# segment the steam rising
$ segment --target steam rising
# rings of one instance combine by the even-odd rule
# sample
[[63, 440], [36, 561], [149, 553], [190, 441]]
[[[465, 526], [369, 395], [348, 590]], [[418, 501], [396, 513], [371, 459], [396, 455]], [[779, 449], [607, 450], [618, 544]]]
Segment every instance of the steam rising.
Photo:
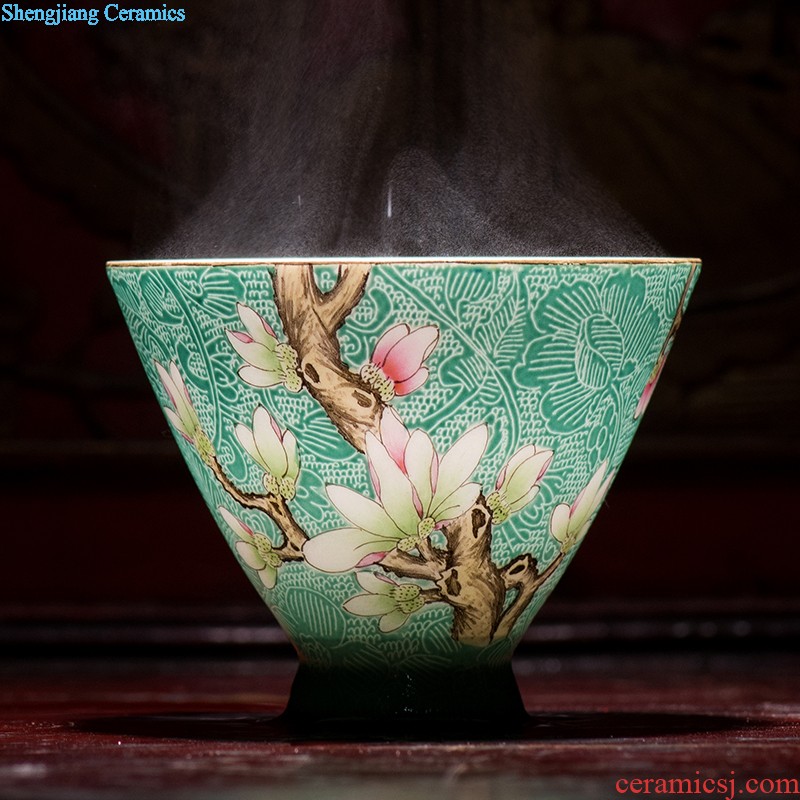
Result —
[[370, 0], [310, 2], [253, 5], [253, 14], [241, 13], [232, 32], [239, 61], [222, 80], [221, 105], [206, 112], [226, 119], [221, 174], [204, 198], [187, 213], [167, 241], [146, 255], [160, 257], [470, 255], [660, 255], [660, 249], [581, 169], [559, 127], [551, 99], [566, 89], [549, 84], [547, 62], [558, 53], [546, 19], [535, 11], [536, 4]]

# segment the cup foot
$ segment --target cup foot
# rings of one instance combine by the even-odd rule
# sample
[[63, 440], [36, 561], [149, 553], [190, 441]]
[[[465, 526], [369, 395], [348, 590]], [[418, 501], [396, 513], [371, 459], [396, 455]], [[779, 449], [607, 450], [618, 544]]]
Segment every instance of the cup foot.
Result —
[[464, 668], [436, 671], [389, 670], [378, 672], [357, 671], [339, 668], [320, 669], [301, 664], [293, 684], [288, 705], [281, 719], [293, 733], [354, 738], [494, 738], [499, 735], [509, 735], [522, 728], [528, 719], [510, 664], [489, 668]]

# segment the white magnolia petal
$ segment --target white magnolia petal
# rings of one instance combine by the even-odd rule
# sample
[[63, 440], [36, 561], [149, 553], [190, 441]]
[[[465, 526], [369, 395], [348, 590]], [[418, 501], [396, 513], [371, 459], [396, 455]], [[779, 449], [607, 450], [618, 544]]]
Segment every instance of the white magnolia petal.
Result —
[[262, 582], [266, 588], [271, 589], [275, 587], [278, 573], [277, 568], [269, 564], [265, 564], [264, 568], [258, 573]]
[[591, 506], [585, 506], [585, 515], [579, 516], [575, 513], [571, 522], [571, 527], [573, 531], [580, 529], [584, 532], [579, 534], [578, 542], [585, 534], [586, 530], [591, 524], [596, 514], [600, 508], [604, 500], [614, 476], [613, 472], [603, 482], [596, 492]]
[[361, 594], [353, 597], [346, 601], [343, 606], [349, 613], [360, 616], [382, 616], [388, 614], [396, 609], [396, 604], [394, 600], [386, 595], [366, 594]]
[[268, 470], [268, 466], [264, 461], [256, 445], [252, 431], [243, 424], [239, 423], [235, 426], [235, 435], [242, 446], [254, 461], [260, 465], [263, 469]]
[[161, 382], [168, 395], [169, 399], [173, 406], [177, 406], [177, 402], [176, 398], [177, 390], [172, 379], [172, 378], [166, 368], [159, 362], [155, 361], [155, 366]]
[[608, 465], [607, 461], [603, 461], [597, 469], [586, 486], [584, 494], [583, 502], [590, 506], [594, 506], [598, 492], [606, 479], [606, 473]]
[[616, 473], [612, 471], [606, 478], [605, 480], [598, 490], [596, 497], [596, 502], [595, 507], [598, 508], [602, 505], [614, 480]]
[[391, 551], [397, 545], [397, 540], [380, 538], [371, 533], [355, 528], [344, 528], [325, 532], [310, 539], [302, 546], [305, 559], [309, 565], [324, 572], [337, 573], [349, 571], [355, 567], [366, 557], [372, 554]]
[[355, 526], [374, 535], [384, 539], [393, 539], [398, 540], [403, 538], [408, 534], [400, 529], [380, 504], [346, 487], [334, 485], [327, 485], [326, 491], [330, 500], [341, 514]]
[[237, 303], [237, 310], [240, 318], [251, 338], [255, 341], [269, 349], [275, 349], [277, 342], [276, 338], [270, 334], [265, 327], [265, 322], [259, 314], [247, 305], [241, 303]]
[[569, 535], [570, 513], [570, 505], [563, 503], [556, 506], [553, 510], [550, 521], [550, 531], [552, 536], [561, 543], [567, 541]]
[[248, 566], [256, 570], [262, 570], [266, 565], [254, 545], [244, 541], [240, 541], [235, 544], [236, 550], [242, 560]]
[[379, 625], [380, 630], [385, 633], [393, 632], [403, 626], [408, 620], [410, 615], [409, 615], [397, 608], [381, 617]]
[[367, 432], [365, 439], [365, 449], [367, 458], [377, 477], [380, 488], [380, 500], [383, 507], [399, 529], [407, 535], [416, 535], [420, 518], [414, 505], [412, 487], [410, 481], [397, 465], [381, 442], [372, 433]]
[[361, 571], [355, 574], [358, 582], [363, 589], [371, 594], [391, 594], [393, 590], [397, 585], [394, 581], [378, 573], [370, 571]]
[[238, 370], [239, 377], [245, 382], [252, 386], [260, 388], [270, 388], [283, 382], [283, 373], [275, 371], [264, 370], [250, 365], [245, 365]]
[[[171, 379], [174, 390], [179, 397], [185, 400], [186, 396], [185, 392], [186, 390], [185, 384], [175, 360], [169, 362], [168, 366], [170, 379]], [[178, 398], [176, 396], [176, 403]]]
[[547, 466], [553, 455], [552, 451], [542, 450], [516, 466], [513, 474], [508, 476], [503, 488], [510, 504], [517, 499], [526, 494], [536, 483], [541, 473]]
[[526, 506], [536, 497], [540, 490], [539, 485], [533, 485], [529, 491], [514, 501], [509, 503], [508, 508], [511, 513], [517, 512]]
[[481, 491], [481, 484], [473, 483], [468, 483], [461, 486], [449, 496], [443, 499], [437, 507], [431, 509], [430, 514], [436, 522], [453, 519], [460, 516], [470, 509], [476, 502]]
[[[169, 371], [156, 361], [157, 370], [162, 383], [174, 408], [177, 416], [181, 421], [181, 432], [185, 432], [189, 437], [195, 428], [195, 421], [183, 393], [185, 386], [180, 378], [175, 362], [170, 362]], [[178, 378], [179, 384], [175, 383], [175, 374]]]
[[248, 528], [234, 515], [223, 506], [219, 506], [217, 510], [220, 514], [225, 522], [237, 536], [245, 542], [252, 543], [253, 539], [253, 532]]
[[388, 405], [383, 411], [380, 424], [380, 440], [396, 464], [402, 465], [404, 453], [410, 437], [410, 433], [395, 410]]
[[599, 495], [599, 491], [605, 480], [605, 475], [607, 467], [607, 462], [603, 462], [592, 477], [581, 494], [580, 499], [576, 504], [572, 516], [572, 523], [573, 529], [581, 528], [592, 515], [602, 500], [602, 495]]
[[275, 350], [264, 346], [262, 343], [255, 341], [243, 341], [237, 336], [237, 332], [230, 331], [226, 331], [226, 335], [231, 345], [240, 357], [248, 363], [261, 369], [270, 370], [278, 370], [280, 365]]
[[268, 469], [275, 477], [281, 478], [286, 474], [288, 466], [286, 454], [283, 444], [273, 426], [273, 420], [267, 409], [262, 406], [257, 406], [253, 416], [253, 435], [257, 449]]
[[443, 498], [447, 497], [471, 477], [484, 453], [488, 440], [488, 428], [484, 423], [472, 428], [456, 441], [452, 447], [443, 456], [440, 461], [438, 482], [434, 499], [432, 505], [438, 506]]
[[165, 415], [169, 421], [175, 428], [178, 432], [188, 439], [191, 439], [192, 437], [177, 413], [170, 408], [164, 407], [162, 410], [164, 411]]
[[504, 471], [504, 480], [501, 486], [505, 485], [520, 464], [536, 454], [536, 449], [534, 445], [530, 444], [523, 447], [512, 455], [505, 466]]
[[428, 333], [427, 339], [428, 343], [424, 352], [423, 360], [426, 360], [437, 346], [440, 336], [439, 328], [434, 325], [428, 325], [420, 330], [426, 330]]
[[432, 476], [432, 470], [433, 460], [436, 456], [432, 441], [427, 434], [420, 430], [416, 430], [412, 434], [405, 449], [404, 462], [407, 475], [417, 493], [424, 511], [423, 516], [430, 507], [433, 495]]
[[300, 465], [296, 438], [292, 432], [287, 430], [283, 437], [283, 446], [287, 461], [287, 468], [286, 477], [296, 480], [299, 473]]

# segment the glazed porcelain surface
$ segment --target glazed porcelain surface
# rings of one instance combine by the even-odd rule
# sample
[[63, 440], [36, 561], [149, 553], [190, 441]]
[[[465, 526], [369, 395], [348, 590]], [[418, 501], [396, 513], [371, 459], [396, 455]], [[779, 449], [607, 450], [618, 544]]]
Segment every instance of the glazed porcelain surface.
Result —
[[129, 262], [109, 265], [109, 275], [147, 373], [186, 462], [233, 553], [298, 650], [302, 662], [316, 668], [418, 670], [507, 663], [520, 638], [574, 556], [615, 477], [666, 359], [700, 266], [692, 259], [376, 260], [341, 261]]

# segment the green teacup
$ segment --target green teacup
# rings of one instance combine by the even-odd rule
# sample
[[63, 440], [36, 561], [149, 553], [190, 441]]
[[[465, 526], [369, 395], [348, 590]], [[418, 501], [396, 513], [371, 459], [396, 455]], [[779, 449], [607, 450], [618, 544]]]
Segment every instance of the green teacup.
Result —
[[249, 578], [297, 648], [301, 663], [289, 707], [289, 717], [302, 721], [383, 719], [464, 722], [510, 721], [523, 713], [509, 663], [517, 642], [569, 564], [609, 489], [664, 364], [700, 268], [695, 259], [464, 259], [240, 260], [111, 263], [108, 272], [141, 358], [187, 463], [210, 509]]

